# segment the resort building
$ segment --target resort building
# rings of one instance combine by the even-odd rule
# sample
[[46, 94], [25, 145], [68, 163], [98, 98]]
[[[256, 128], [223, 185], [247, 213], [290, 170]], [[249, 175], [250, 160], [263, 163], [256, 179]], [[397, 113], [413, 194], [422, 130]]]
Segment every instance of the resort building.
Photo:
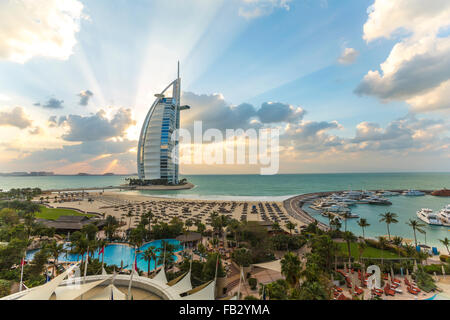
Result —
[[[181, 80], [179, 74], [179, 62], [178, 65], [178, 77], [166, 87], [160, 94], [155, 94], [156, 98], [149, 110], [142, 127], [139, 139], [137, 158], [137, 167], [139, 179], [155, 184], [178, 184], [178, 135], [176, 130], [180, 128], [180, 111], [191, 108], [188, 106], [180, 106], [180, 94]], [[172, 88], [171, 94], [169, 88]]]

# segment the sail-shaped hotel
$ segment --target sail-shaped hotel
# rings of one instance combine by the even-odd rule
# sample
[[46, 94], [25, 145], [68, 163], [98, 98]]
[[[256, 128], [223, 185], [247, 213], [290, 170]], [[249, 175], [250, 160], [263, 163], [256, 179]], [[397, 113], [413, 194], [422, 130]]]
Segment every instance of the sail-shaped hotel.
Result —
[[155, 94], [156, 99], [150, 108], [143, 124], [139, 138], [137, 161], [137, 167], [139, 179], [152, 184], [178, 184], [179, 181], [178, 176], [178, 136], [171, 137], [173, 133], [177, 134], [177, 130], [180, 126], [180, 111], [191, 108], [188, 106], [180, 106], [180, 92], [181, 82], [178, 62], [178, 72], [177, 78], [173, 81], [159, 94]]

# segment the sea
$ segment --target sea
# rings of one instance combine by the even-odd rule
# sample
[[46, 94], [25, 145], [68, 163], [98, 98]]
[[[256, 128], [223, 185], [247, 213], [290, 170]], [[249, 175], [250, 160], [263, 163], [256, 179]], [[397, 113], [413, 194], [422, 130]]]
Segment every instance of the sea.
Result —
[[[346, 173], [324, 174], [284, 174], [267, 176], [257, 175], [182, 175], [181, 178], [185, 178], [196, 186], [189, 190], [153, 191], [119, 191], [125, 193], [177, 198], [214, 200], [282, 201], [292, 196], [307, 193], [325, 191], [354, 190], [387, 190], [406, 189], [433, 190], [445, 188], [450, 189], [450, 172], [438, 173], [422, 173]], [[446, 197], [422, 196], [416, 197], [396, 196], [389, 199], [393, 204], [389, 206], [359, 205], [352, 207], [352, 212], [357, 214], [367, 219], [371, 226], [365, 230], [366, 236], [373, 237], [387, 234], [386, 225], [379, 222], [379, 214], [388, 211], [397, 213], [399, 222], [391, 226], [391, 234], [410, 239], [414, 238], [411, 228], [405, 224], [411, 218], [415, 218], [417, 209], [426, 208], [439, 210], [450, 203], [450, 198]], [[77, 188], [87, 190], [91, 188], [100, 188], [116, 186], [126, 183], [125, 178], [130, 176], [113, 175], [115, 176], [50, 176], [0, 177], [0, 189], [7, 190], [14, 188], [38, 187], [44, 190], [55, 189]], [[418, 234], [418, 241], [422, 244], [441, 247], [439, 240], [450, 236], [450, 227], [425, 226], [426, 234]], [[362, 234], [362, 230], [357, 224], [357, 219], [347, 221], [347, 229], [357, 234]], [[329, 221], [313, 210], [306, 208], [312, 216], [325, 223]]]

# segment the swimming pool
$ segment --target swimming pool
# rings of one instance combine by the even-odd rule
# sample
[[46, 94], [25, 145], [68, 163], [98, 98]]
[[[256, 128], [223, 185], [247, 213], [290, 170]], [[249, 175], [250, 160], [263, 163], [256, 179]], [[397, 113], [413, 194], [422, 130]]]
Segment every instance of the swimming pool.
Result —
[[[109, 265], [116, 265], [120, 267], [122, 262], [124, 269], [131, 269], [132, 267], [134, 256], [134, 249], [128, 245], [120, 244], [111, 244], [105, 247], [104, 262]], [[180, 252], [183, 248], [180, 242], [174, 239], [164, 239], [160, 240], [156, 240], [145, 244], [138, 249], [142, 252], [145, 251], [148, 247], [153, 246], [156, 248], [162, 248], [162, 241], [164, 241], [175, 246], [175, 252]], [[63, 262], [73, 262], [81, 260], [81, 256], [76, 254], [65, 253], [58, 256], [58, 261]], [[148, 271], [148, 262], [143, 259], [143, 253], [138, 253], [137, 258], [137, 265], [140, 270], [144, 271]], [[38, 249], [27, 251], [26, 260], [30, 261], [34, 258], [34, 254], [38, 251]], [[153, 259], [150, 264], [150, 270], [155, 269], [155, 262]], [[94, 253], [94, 258], [98, 258], [101, 262], [101, 255], [99, 256], [98, 251]], [[160, 252], [156, 252], [157, 257], [161, 255]], [[66, 244], [65, 248], [70, 248]], [[176, 255], [173, 259], [177, 260]]]

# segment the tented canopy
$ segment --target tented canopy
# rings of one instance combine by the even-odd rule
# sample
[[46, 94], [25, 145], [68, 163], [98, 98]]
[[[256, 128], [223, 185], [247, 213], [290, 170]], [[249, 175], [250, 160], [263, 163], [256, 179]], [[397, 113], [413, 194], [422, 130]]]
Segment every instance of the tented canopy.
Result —
[[162, 282], [163, 284], [167, 284], [168, 281], [167, 280], [164, 265], [160, 270], [155, 276], [153, 279]]
[[69, 268], [64, 272], [52, 280], [43, 285], [31, 290], [29, 293], [18, 299], [20, 300], [49, 300], [55, 290], [60, 284], [76, 266], [76, 264]]
[[281, 273], [281, 265], [280, 261], [282, 260], [278, 259], [280, 260], [275, 260], [270, 262], [255, 264], [252, 265], [255, 267], [257, 267], [272, 270]]
[[62, 286], [55, 289], [56, 299], [59, 300], [74, 300], [81, 296], [82, 294], [86, 293], [92, 289], [96, 287], [105, 281], [111, 278], [112, 276], [104, 279], [80, 285], [78, 284], [67, 286]]
[[183, 297], [184, 300], [214, 300], [215, 298], [215, 286], [216, 282], [212, 280], [208, 283], [199, 287], [195, 288], [191, 290], [191, 294], [186, 295], [188, 296]]
[[126, 300], [126, 295], [122, 292], [116, 287], [114, 285], [110, 284], [111, 285], [106, 286], [101, 292], [93, 297], [90, 298], [90, 300]]
[[172, 286], [173, 289], [178, 291], [179, 293], [183, 293], [192, 290], [191, 277], [191, 271], [189, 271], [183, 278], [173, 285]]

